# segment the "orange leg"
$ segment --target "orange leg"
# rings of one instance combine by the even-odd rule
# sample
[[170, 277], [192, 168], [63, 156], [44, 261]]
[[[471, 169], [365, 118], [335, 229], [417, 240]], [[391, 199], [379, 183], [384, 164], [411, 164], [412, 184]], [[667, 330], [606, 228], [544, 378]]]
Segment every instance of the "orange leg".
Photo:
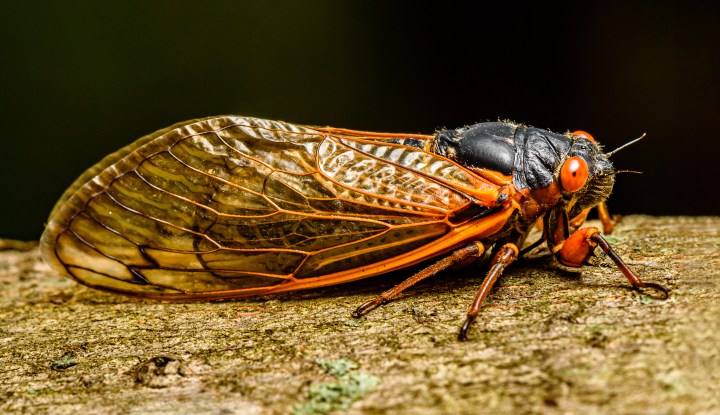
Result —
[[[614, 229], [615, 225], [617, 224], [617, 220], [613, 219], [608, 210], [606, 203], [602, 202], [596, 206], [598, 213], [599, 218], [603, 226], [603, 234], [611, 234]], [[588, 215], [593, 208], [587, 208], [578, 215], [570, 220], [569, 225], [572, 228], [576, 229], [583, 225], [586, 220]]]
[[583, 210], [580, 214], [570, 220], [569, 225], [572, 228], [578, 228], [583, 225], [586, 220], [588, 215], [592, 209], [593, 208], [588, 208]]
[[518, 257], [518, 249], [514, 244], [508, 243], [501, 247], [493, 259], [490, 269], [483, 282], [478, 292], [467, 313], [467, 317], [461, 328], [458, 338], [461, 341], [467, 340], [467, 332], [471, 323], [475, 320], [479, 312], [481, 305], [498, 278], [506, 267], [512, 263]]
[[658, 291], [662, 293], [664, 298], [667, 299], [669, 295], [669, 290], [665, 287], [659, 284], [642, 282], [629, 268], [610, 246], [606, 239], [600, 234], [598, 228], [584, 228], [578, 230], [572, 234], [563, 243], [556, 246], [556, 255], [560, 262], [567, 266], [574, 267], [579, 267], [583, 265], [592, 254], [595, 248], [599, 245], [602, 250], [611, 258], [618, 268], [626, 277], [635, 289], [646, 288], [650, 288]]
[[606, 234], [610, 234], [613, 230], [616, 224], [617, 224], [617, 220], [612, 217], [609, 212], [606, 203], [602, 202], [597, 207], [600, 220], [603, 226], [603, 232]]
[[474, 257], [480, 257], [484, 252], [484, 248], [482, 244], [478, 242], [473, 242], [467, 246], [454, 251], [451, 255], [442, 259], [428, 267], [418, 272], [391, 289], [384, 292], [375, 298], [364, 303], [353, 312], [352, 316], [358, 318], [378, 306], [386, 303], [406, 289], [425, 279], [435, 275], [441, 271], [460, 263], [469, 258]]

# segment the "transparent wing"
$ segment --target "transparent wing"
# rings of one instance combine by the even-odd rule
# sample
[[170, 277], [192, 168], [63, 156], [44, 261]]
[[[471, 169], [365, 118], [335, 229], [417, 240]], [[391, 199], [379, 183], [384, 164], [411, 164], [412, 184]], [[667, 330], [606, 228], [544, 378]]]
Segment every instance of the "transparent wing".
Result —
[[[218, 117], [176, 125], [141, 139], [92, 167], [68, 190], [53, 211], [42, 239], [43, 256], [54, 268], [87, 285], [105, 290], [148, 297], [183, 299], [228, 297], [322, 285], [325, 276], [350, 275], [354, 270], [402, 256], [446, 235], [453, 226], [449, 218], [473, 205], [466, 193], [478, 190], [478, 180], [451, 162], [415, 148], [377, 140], [352, 139], [309, 127], [243, 117]], [[484, 190], [497, 192], [490, 184]]]

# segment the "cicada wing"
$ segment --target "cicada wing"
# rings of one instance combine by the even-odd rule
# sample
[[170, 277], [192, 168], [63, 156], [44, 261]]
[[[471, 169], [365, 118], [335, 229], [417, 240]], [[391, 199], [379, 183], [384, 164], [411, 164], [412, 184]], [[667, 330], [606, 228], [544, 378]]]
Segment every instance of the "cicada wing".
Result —
[[115, 292], [156, 298], [189, 299], [228, 297], [291, 289], [296, 286], [322, 285], [324, 277], [382, 261], [420, 248], [449, 232], [448, 216], [471, 205], [467, 196], [448, 181], [463, 181], [462, 187], [475, 185], [445, 160], [413, 148], [350, 140], [316, 129], [279, 122], [240, 117], [216, 117], [177, 125], [142, 139], [94, 166], [75, 183], [54, 209], [42, 240], [43, 256], [54, 268], [89, 286]]

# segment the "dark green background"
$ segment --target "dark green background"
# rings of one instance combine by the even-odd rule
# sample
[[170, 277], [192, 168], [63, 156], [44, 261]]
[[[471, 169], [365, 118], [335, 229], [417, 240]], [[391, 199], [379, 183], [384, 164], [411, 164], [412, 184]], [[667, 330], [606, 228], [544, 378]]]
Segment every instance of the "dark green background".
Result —
[[275, 1], [251, 2], [213, 1], [89, 2], [3, 2], [0, 6], [0, 59], [2, 143], [0, 237], [37, 239], [53, 203], [76, 176], [107, 154], [143, 135], [182, 120], [216, 114], [237, 114], [366, 130], [430, 133], [440, 127], [453, 127], [484, 120], [509, 119], [559, 131], [586, 129], [611, 149], [647, 131], [649, 138], [612, 158], [618, 168], [640, 170], [646, 174], [620, 176], [610, 204], [615, 212], [659, 214], [718, 214], [717, 185], [720, 100], [720, 12], [715, 2], [648, 2], [647, 7], [622, 3], [611, 5], [492, 4], [479, 3], [480, 10], [427, 7], [419, 2]]

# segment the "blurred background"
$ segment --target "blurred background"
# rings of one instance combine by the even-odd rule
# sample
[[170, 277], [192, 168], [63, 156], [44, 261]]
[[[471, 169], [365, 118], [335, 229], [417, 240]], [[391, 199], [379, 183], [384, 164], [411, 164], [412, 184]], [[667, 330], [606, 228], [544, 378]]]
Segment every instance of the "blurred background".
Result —
[[79, 174], [106, 155], [148, 133], [186, 119], [219, 114], [239, 114], [313, 125], [325, 125], [374, 131], [427, 133], [486, 120], [508, 119], [560, 132], [582, 129], [590, 132], [610, 150], [646, 132], [648, 138], [612, 157], [617, 168], [643, 171], [643, 175], [620, 175], [609, 205], [614, 213], [720, 215], [718, 192], [720, 97], [720, 16], [718, 2], [648, 2], [648, 7], [626, 3], [581, 2], [555, 6], [504, 2], [478, 3], [479, 10], [424, 6], [420, 2], [324, 1], [165, 1], [80, 2], [74, 1], [1, 2], [0, 7], [0, 119], [2, 127], [0, 238], [37, 239], [55, 201]]

